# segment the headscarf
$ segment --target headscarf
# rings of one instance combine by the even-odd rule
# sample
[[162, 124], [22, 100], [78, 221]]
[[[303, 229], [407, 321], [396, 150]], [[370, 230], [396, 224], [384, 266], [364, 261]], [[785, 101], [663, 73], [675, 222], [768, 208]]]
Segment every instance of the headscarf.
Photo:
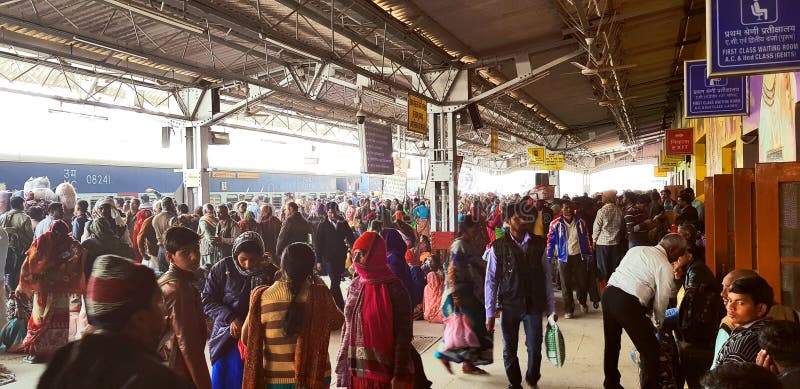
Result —
[[80, 244], [71, 237], [69, 225], [62, 220], [54, 220], [49, 231], [44, 233], [32, 243], [20, 271], [20, 289], [27, 292], [52, 293], [82, 293], [85, 289], [85, 279], [83, 271], [83, 263], [86, 251]]
[[265, 251], [263, 241], [260, 234], [254, 231], [246, 231], [239, 235], [234, 242], [232, 248], [233, 263], [237, 271], [243, 276], [250, 277], [252, 291], [256, 287], [265, 284], [270, 273], [274, 273], [274, 267], [270, 262], [265, 260], [265, 266], [254, 269], [244, 269], [239, 263], [237, 257], [241, 253], [244, 243], [252, 241], [257, 243], [259, 252], [263, 255]]
[[111, 220], [107, 218], [103, 217], [98, 218], [93, 220], [89, 226], [88, 232], [97, 239], [101, 241], [106, 241], [118, 238], [115, 231], [115, 223]]
[[[132, 237], [131, 238], [132, 241], [136, 242], [139, 235], [142, 229], [142, 227], [146, 219], [153, 215], [152, 209], [146, 208], [138, 211], [135, 217], [135, 223]], [[135, 258], [137, 263], [141, 263], [143, 259], [143, 255], [139, 250], [138, 244], [133, 244], [133, 247], [136, 258]]]
[[98, 258], [94, 263], [87, 287], [86, 298], [86, 310], [89, 323], [96, 328], [118, 331], [122, 329], [134, 313], [149, 306], [158, 285], [153, 271], [145, 266], [137, 264], [127, 258], [111, 255], [105, 255]]
[[390, 228], [386, 228], [381, 231], [381, 237], [385, 240], [387, 253], [392, 254], [400, 258], [404, 258], [404, 256], [408, 248], [408, 247], [402, 235], [398, 230]]
[[386, 255], [386, 245], [384, 240], [374, 231], [368, 231], [361, 235], [355, 242], [353, 246], [353, 251], [358, 250], [363, 250], [366, 252], [365, 256], [366, 260], [364, 264], [355, 263], [354, 266], [359, 276], [366, 280], [371, 281], [380, 280], [388, 278], [396, 278], [390, 270], [388, 266]]

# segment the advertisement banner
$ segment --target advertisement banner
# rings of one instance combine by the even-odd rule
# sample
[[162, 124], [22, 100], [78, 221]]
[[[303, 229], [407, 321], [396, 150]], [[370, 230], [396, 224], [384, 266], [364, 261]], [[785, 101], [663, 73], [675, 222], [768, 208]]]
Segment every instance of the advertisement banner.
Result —
[[528, 161], [528, 166], [534, 166], [539, 165], [544, 163], [546, 154], [545, 147], [530, 147], [527, 149]]
[[694, 143], [693, 138], [693, 128], [687, 128], [685, 129], [670, 129], [666, 130], [665, 141], [665, 151], [666, 155], [686, 155], [693, 154], [693, 147]]
[[362, 168], [362, 173], [373, 174], [383, 174], [390, 175], [394, 174], [394, 168], [392, 136], [392, 132], [390, 127], [370, 122], [364, 124], [363, 136], [361, 136]]
[[408, 94], [408, 114], [407, 112], [408, 122], [407, 129], [413, 132], [428, 136], [427, 123], [427, 100], [412, 94]]
[[707, 0], [706, 12], [707, 22], [707, 56], [709, 67], [709, 76], [775, 73], [800, 69], [800, 2], [793, 0]]
[[707, 78], [707, 64], [705, 60], [684, 62], [684, 102], [685, 118], [724, 116], [747, 115], [749, 111], [747, 79], [743, 76], [738, 76], [718, 78]]

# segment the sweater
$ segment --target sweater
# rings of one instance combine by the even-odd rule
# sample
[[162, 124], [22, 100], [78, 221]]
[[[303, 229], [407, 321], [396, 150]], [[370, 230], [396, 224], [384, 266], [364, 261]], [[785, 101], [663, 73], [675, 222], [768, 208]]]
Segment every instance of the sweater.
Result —
[[[283, 281], [277, 281], [264, 292], [261, 298], [261, 322], [265, 332], [263, 368], [264, 368], [264, 383], [269, 384], [295, 384], [295, 352], [299, 333], [292, 336], [284, 336], [283, 325], [291, 299], [291, 295], [287, 283]], [[324, 331], [328, 332], [340, 329], [344, 322], [344, 317], [335, 304], [329, 293], [326, 303], [329, 320], [329, 326], [325, 329], [314, 329], [315, 333], [322, 335]], [[307, 284], [301, 290], [296, 300], [306, 306], [309, 298], [309, 288]], [[331, 376], [330, 360], [326, 357], [324, 377], [319, 378], [327, 378]], [[314, 350], [314, 352], [327, 354], [327, 350]]]

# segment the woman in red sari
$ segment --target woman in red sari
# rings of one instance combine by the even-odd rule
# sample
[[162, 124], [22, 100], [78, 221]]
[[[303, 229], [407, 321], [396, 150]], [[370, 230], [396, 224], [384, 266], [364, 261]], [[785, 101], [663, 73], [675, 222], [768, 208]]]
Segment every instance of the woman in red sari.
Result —
[[42, 235], [33, 242], [22, 265], [17, 293], [32, 295], [33, 311], [28, 323], [28, 333], [23, 343], [23, 347], [29, 354], [25, 361], [32, 363], [42, 362], [52, 357], [56, 350], [68, 343], [70, 317], [69, 316], [69, 302], [70, 294], [84, 294], [86, 285], [83, 265], [86, 255], [85, 249], [70, 236], [70, 228], [63, 220], [56, 220], [51, 226], [50, 230]]
[[345, 306], [345, 325], [342, 331], [342, 338], [336, 366], [337, 386], [355, 389], [372, 389], [411, 388], [414, 378], [411, 341], [413, 332], [410, 297], [403, 284], [390, 270], [387, 262], [386, 245], [383, 239], [375, 232], [370, 231], [362, 234], [353, 246], [353, 262], [358, 275], [350, 285]]

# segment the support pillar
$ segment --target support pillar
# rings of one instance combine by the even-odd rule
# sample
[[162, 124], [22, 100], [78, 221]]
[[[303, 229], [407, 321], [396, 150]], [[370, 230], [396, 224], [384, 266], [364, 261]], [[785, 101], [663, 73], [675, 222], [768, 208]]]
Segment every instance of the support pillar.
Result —
[[439, 232], [457, 232], [457, 184], [455, 180], [456, 138], [456, 125], [459, 115], [451, 111], [447, 112], [440, 107], [433, 107], [429, 106], [428, 117], [429, 143], [428, 158], [430, 162], [430, 169], [429, 182], [434, 186], [431, 201], [431, 230]]
[[210, 194], [209, 181], [210, 175], [208, 159], [208, 148], [210, 137], [210, 127], [185, 127], [185, 156], [183, 170], [184, 179], [183, 184], [184, 198], [190, 210], [200, 206], [210, 201]]

